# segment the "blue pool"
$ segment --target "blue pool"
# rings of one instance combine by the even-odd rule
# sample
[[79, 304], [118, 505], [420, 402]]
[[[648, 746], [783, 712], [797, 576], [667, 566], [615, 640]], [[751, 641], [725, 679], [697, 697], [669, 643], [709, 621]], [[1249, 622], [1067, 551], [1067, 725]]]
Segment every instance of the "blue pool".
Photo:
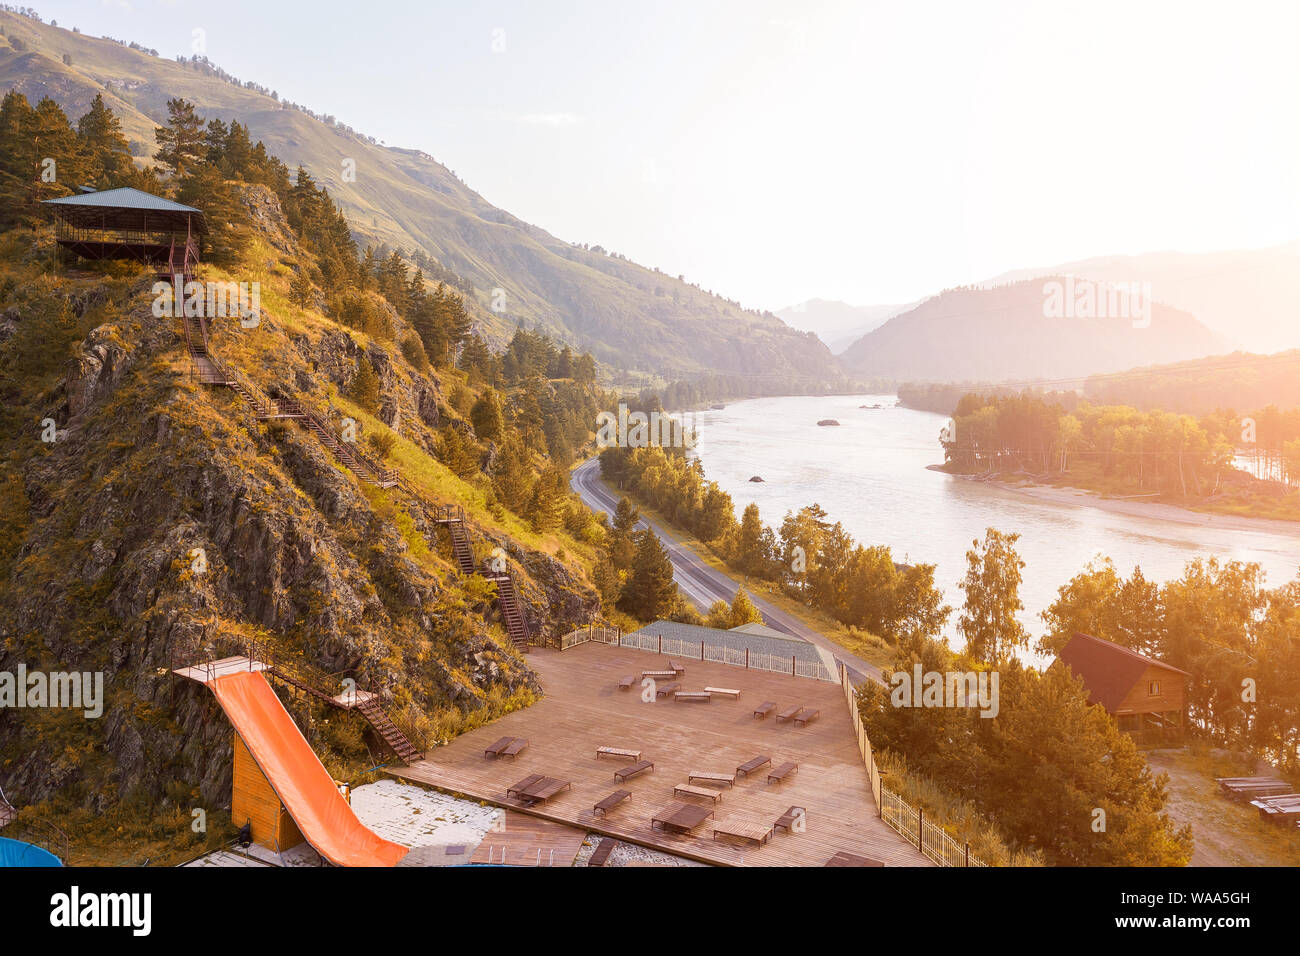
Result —
[[61, 861], [54, 855], [41, 847], [11, 839], [0, 838], [0, 867], [62, 867]]

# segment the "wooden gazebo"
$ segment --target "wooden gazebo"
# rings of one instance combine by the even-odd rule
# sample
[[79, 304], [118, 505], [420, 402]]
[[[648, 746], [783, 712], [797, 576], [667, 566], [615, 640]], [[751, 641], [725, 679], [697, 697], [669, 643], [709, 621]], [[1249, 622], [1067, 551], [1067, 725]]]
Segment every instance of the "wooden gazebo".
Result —
[[57, 242], [80, 257], [96, 260], [129, 260], [141, 262], [156, 268], [160, 275], [190, 277], [200, 258], [199, 238], [209, 231], [203, 211], [129, 187], [123, 187], [46, 200], [42, 204], [52, 208], [56, 218]]

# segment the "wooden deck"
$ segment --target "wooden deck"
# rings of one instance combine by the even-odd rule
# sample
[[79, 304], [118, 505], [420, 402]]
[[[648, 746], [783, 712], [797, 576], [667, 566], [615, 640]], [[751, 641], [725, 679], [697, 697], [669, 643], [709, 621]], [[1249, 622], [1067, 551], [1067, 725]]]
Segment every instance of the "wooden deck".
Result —
[[567, 825], [561, 825], [532, 815], [506, 810], [503, 829], [490, 831], [476, 849], [470, 860], [474, 864], [503, 864], [517, 866], [571, 866], [584, 842], [585, 832]]
[[[470, 796], [551, 821], [610, 836], [695, 859], [722, 865], [822, 866], [840, 851], [880, 860], [890, 865], [932, 865], [926, 858], [878, 818], [839, 684], [691, 660], [681, 680], [684, 687], [724, 686], [742, 689], [742, 700], [715, 699], [709, 706], [693, 706], [666, 698], [644, 703], [640, 686], [620, 693], [618, 679], [667, 662], [645, 652], [589, 642], [563, 652], [536, 648], [529, 661], [539, 675], [546, 697], [539, 703], [463, 735], [410, 767], [392, 767], [388, 772], [403, 779]], [[793, 804], [808, 808], [805, 833], [778, 833], [760, 847], [713, 840], [711, 824], [687, 837], [651, 829], [651, 816], [675, 802], [673, 789], [698, 767], [734, 768], [757, 755], [770, 755], [775, 763], [797, 761], [800, 771], [781, 784], [769, 783], [760, 772], [739, 780], [723, 797], [726, 820], [769, 826]], [[506, 798], [505, 789], [530, 774], [544, 774], [573, 782], [570, 789], [529, 810]], [[781, 708], [799, 703], [820, 709], [821, 719], [804, 727], [752, 717], [753, 701], [777, 700]], [[594, 756], [599, 746], [639, 750], [655, 769], [619, 784], [612, 774], [623, 762]], [[483, 748], [504, 734], [530, 737], [531, 746], [512, 763], [483, 759]], [[621, 787], [634, 794], [602, 816], [593, 816], [593, 805]]]

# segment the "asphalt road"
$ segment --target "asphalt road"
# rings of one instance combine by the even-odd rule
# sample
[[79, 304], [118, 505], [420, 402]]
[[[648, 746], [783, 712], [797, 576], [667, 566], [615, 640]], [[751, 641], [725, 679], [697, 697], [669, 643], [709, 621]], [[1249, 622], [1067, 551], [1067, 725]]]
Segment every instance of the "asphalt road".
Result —
[[[717, 600], [731, 601], [740, 585], [735, 579], [705, 563], [690, 549], [678, 543], [660, 526], [643, 517], [638, 523], [637, 528], [650, 528], [657, 535], [669, 555], [678, 589], [704, 613]], [[762, 615], [767, 626], [779, 632], [806, 640], [829, 651], [849, 669], [851, 678], [858, 683], [867, 678], [880, 681], [880, 669], [850, 652], [752, 593], [751, 599]], [[607, 512], [612, 517], [617, 507], [618, 497], [601, 479], [599, 459], [593, 458], [586, 461], [571, 473], [571, 487], [591, 509]]]

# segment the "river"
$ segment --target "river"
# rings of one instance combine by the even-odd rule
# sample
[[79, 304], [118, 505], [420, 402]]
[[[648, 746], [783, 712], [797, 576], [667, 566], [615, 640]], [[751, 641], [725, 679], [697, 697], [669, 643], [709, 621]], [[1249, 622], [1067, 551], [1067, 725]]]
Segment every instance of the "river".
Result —
[[[1108, 555], [1125, 576], [1138, 566], [1147, 578], [1162, 582], [1180, 576], [1187, 561], [1200, 555], [1257, 562], [1265, 569], [1270, 587], [1290, 581], [1300, 569], [1300, 532], [1214, 527], [1215, 516], [1207, 516], [1206, 526], [1163, 518], [1112, 512], [1088, 503], [1040, 500], [1016, 490], [953, 477], [926, 468], [943, 461], [938, 436], [947, 419], [942, 415], [896, 407], [894, 395], [758, 398], [696, 413], [697, 453], [708, 476], [734, 497], [738, 513], [751, 502], [757, 503], [764, 521], [777, 530], [785, 513], [816, 502], [863, 544], [888, 544], [897, 562], [936, 564], [936, 582], [955, 609], [963, 598], [957, 583], [965, 571], [965, 553], [988, 527], [1021, 534], [1017, 547], [1026, 564], [1021, 590], [1022, 620], [1035, 640], [1044, 630], [1039, 614], [1056, 599], [1057, 590], [1097, 555]], [[816, 425], [820, 419], [837, 419], [839, 427]], [[953, 635], [956, 611], [946, 632]], [[861, 409], [873, 403], [887, 408]]]

